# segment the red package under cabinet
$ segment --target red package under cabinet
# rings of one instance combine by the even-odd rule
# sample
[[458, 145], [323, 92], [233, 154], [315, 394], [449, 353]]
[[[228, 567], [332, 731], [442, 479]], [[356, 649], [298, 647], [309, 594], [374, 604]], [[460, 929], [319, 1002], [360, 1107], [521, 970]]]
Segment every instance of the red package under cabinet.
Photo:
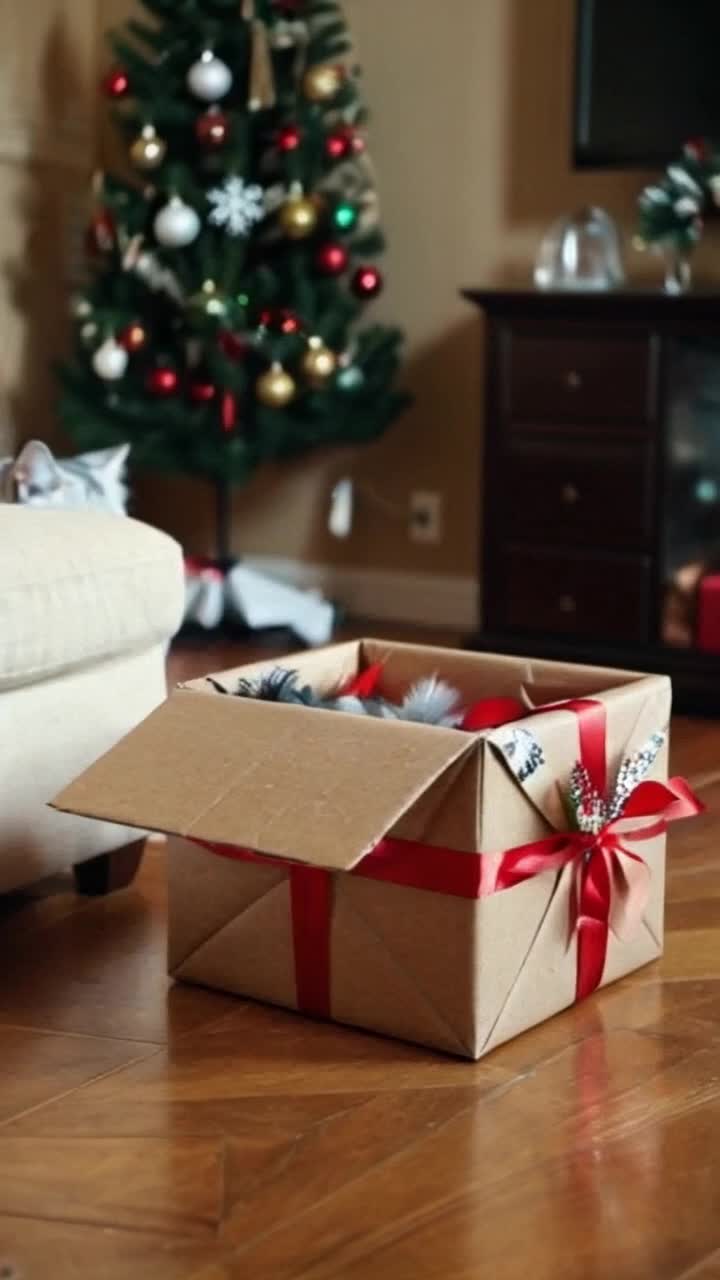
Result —
[[706, 576], [700, 583], [698, 599], [697, 630], [697, 645], [700, 650], [707, 653], [720, 654], [720, 574]]

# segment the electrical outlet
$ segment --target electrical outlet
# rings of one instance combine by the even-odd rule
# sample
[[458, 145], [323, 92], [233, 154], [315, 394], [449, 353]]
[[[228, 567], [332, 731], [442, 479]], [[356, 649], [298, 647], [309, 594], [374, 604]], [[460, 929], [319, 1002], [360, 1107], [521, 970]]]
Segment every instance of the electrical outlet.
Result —
[[437, 491], [416, 491], [411, 494], [410, 503], [409, 535], [412, 542], [438, 545], [443, 540], [444, 513], [443, 495]]

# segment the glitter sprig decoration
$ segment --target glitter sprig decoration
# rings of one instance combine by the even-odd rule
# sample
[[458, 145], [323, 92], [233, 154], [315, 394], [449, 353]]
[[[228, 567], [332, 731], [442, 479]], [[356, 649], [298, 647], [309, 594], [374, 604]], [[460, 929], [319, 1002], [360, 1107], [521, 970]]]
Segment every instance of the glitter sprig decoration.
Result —
[[611, 799], [607, 802], [596, 790], [585, 767], [579, 763], [575, 765], [571, 773], [568, 794], [571, 810], [579, 831], [596, 836], [606, 824], [620, 817], [627, 801], [640, 783], [646, 778], [666, 740], [666, 732], [655, 732], [639, 751], [624, 759], [619, 770]]
[[667, 734], [661, 731], [653, 734], [648, 741], [640, 750], [624, 760], [619, 770], [612, 798], [608, 807], [608, 820], [612, 821], [621, 816], [622, 811], [630, 795], [647, 776], [666, 741]]
[[587, 770], [582, 764], [577, 763], [571, 773], [568, 795], [572, 812], [579, 830], [584, 833], [595, 835], [599, 833], [607, 821], [607, 805], [593, 785]]

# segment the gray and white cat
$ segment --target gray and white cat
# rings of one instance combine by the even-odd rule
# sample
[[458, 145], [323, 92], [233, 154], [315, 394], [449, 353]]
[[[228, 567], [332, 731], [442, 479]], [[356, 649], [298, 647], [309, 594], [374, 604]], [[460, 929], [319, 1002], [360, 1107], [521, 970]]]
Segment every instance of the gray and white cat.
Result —
[[127, 509], [126, 467], [130, 444], [85, 454], [74, 458], [58, 460], [44, 442], [32, 440], [25, 445], [16, 459], [0, 459], [0, 503], [17, 503], [30, 506], [74, 509], [89, 508], [124, 515]]

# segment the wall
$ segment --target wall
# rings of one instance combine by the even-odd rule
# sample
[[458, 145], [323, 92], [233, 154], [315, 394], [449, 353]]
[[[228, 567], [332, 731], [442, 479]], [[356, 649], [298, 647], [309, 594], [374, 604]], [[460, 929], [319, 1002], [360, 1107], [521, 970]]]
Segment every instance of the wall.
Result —
[[[260, 477], [236, 499], [235, 541], [237, 551], [299, 558], [313, 562], [461, 575], [475, 572], [482, 390], [480, 321], [458, 297], [459, 287], [507, 278], [527, 279], [539, 238], [555, 216], [591, 201], [603, 205], [630, 227], [637, 192], [648, 176], [636, 172], [574, 174], [568, 160], [572, 88], [573, 0], [346, 0], [373, 114], [372, 145], [391, 250], [386, 261], [387, 291], [373, 311], [378, 318], [402, 324], [408, 333], [407, 382], [416, 395], [415, 407], [382, 442], [362, 452], [318, 457]], [[8, 160], [0, 136], [0, 256], [5, 262], [0, 306], [22, 431], [50, 435], [49, 383], [44, 370], [63, 342], [66, 276], [57, 228], [81, 192], [90, 136], [105, 107], [95, 94], [95, 27], [117, 22], [130, 10], [129, 0], [33, 0], [33, 27], [20, 28], [16, 0], [0, 0], [4, 84], [35, 152]], [[362, 504], [354, 537], [346, 543], [335, 543], [324, 530], [328, 497], [333, 480], [346, 470], [403, 510], [412, 488], [441, 488], [447, 500], [446, 540], [436, 549], [409, 544], [403, 523], [370, 503]], [[140, 510], [164, 523], [198, 551], [211, 544], [211, 507], [203, 487], [163, 479], [140, 487]], [[20, 319], [6, 270], [32, 261], [28, 323]], [[631, 254], [631, 270], [661, 278], [656, 260]], [[706, 245], [700, 263], [711, 273], [713, 245]], [[66, 139], [63, 149], [54, 145], [58, 127]]]
[[68, 291], [79, 212], [83, 211], [88, 168], [95, 145], [96, 0], [32, 0], [31, 12], [17, 0], [0, 0], [0, 335], [0, 457], [13, 450], [18, 440], [32, 434], [52, 438], [54, 389], [50, 365], [64, 344], [67, 331]]

